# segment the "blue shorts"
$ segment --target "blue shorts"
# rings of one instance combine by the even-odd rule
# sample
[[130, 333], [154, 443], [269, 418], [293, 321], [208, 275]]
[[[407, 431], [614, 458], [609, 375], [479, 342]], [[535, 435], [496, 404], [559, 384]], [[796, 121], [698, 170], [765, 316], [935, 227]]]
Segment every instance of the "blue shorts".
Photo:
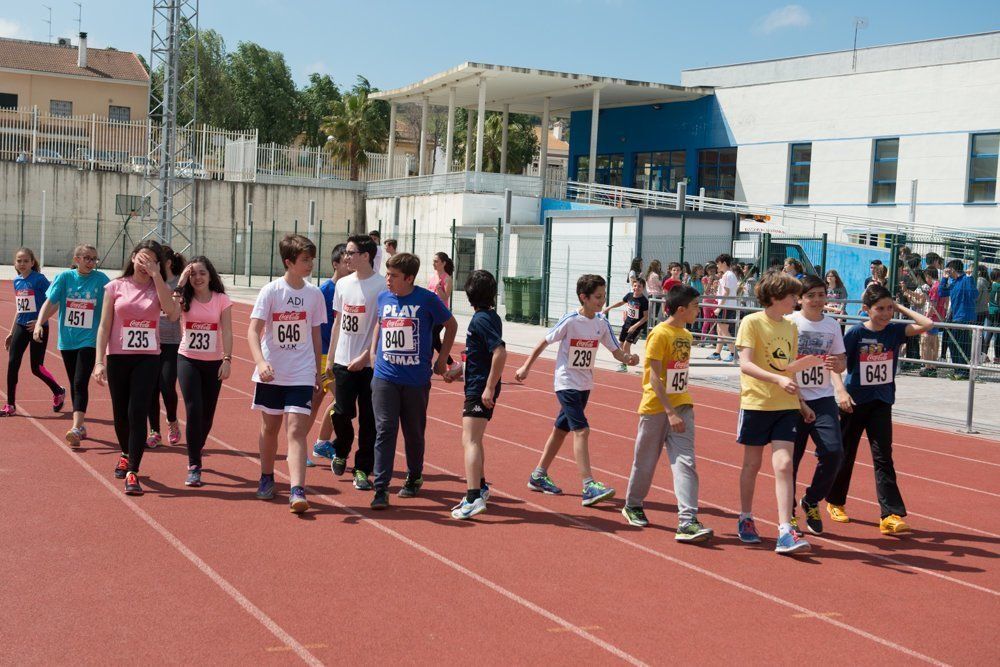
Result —
[[312, 408], [312, 399], [314, 390], [312, 386], [285, 386], [258, 382], [255, 386], [252, 409], [261, 411], [270, 415], [281, 415], [287, 413], [303, 414], [310, 415]]
[[555, 421], [555, 428], [565, 431], [575, 431], [590, 427], [584, 412], [591, 390], [559, 390], [555, 392], [561, 406], [561, 409]]
[[775, 441], [786, 441], [792, 443], [796, 440], [797, 428], [800, 416], [799, 410], [777, 410], [773, 411], [741, 409], [739, 413], [737, 442], [749, 446], [764, 446]]

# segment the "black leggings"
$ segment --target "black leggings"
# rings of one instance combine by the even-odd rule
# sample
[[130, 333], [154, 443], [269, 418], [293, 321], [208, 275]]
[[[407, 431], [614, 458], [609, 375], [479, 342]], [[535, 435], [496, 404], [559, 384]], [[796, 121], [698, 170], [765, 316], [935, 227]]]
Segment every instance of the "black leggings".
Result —
[[[441, 335], [444, 328], [443, 325], [434, 325], [432, 329], [432, 344], [434, 352], [440, 352], [443, 344], [441, 339]], [[449, 354], [447, 362], [451, 366], [454, 362], [451, 356]]]
[[218, 376], [222, 361], [210, 361], [191, 359], [180, 355], [177, 362], [178, 375], [186, 411], [186, 442], [190, 466], [202, 467], [202, 451], [212, 426], [222, 383]]
[[60, 350], [70, 383], [71, 398], [74, 412], [87, 412], [89, 400], [89, 384], [91, 375], [95, 365], [96, 348], [86, 347], [73, 350]]
[[45, 383], [53, 394], [62, 391], [62, 387], [58, 384], [50, 372], [44, 366], [44, 360], [48, 337], [48, 327], [43, 327], [43, 336], [41, 342], [35, 342], [32, 337], [32, 333], [23, 325], [15, 324], [12, 333], [12, 339], [9, 352], [9, 360], [7, 372], [7, 403], [12, 405], [16, 404], [16, 388], [18, 381], [18, 376], [25, 351], [30, 348], [30, 362], [31, 372]]
[[149, 411], [149, 404], [159, 376], [159, 356], [152, 354], [108, 354], [106, 367], [109, 389], [112, 401], [115, 432], [122, 454], [129, 458], [128, 471], [138, 472], [146, 441], [146, 421]]
[[157, 386], [153, 390], [150, 405], [148, 418], [151, 431], [160, 432], [160, 396], [162, 395], [168, 422], [177, 422], [178, 395], [176, 387], [178, 374], [178, 356], [179, 344], [161, 344], [160, 363], [160, 372]]

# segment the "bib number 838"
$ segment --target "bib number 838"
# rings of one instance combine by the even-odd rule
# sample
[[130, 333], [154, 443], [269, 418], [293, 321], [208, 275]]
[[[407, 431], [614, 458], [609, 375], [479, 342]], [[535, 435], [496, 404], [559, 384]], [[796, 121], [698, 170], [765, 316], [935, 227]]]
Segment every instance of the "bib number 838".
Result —
[[359, 330], [359, 317], [355, 315], [346, 314], [342, 316], [342, 331], [349, 333], [357, 333]]

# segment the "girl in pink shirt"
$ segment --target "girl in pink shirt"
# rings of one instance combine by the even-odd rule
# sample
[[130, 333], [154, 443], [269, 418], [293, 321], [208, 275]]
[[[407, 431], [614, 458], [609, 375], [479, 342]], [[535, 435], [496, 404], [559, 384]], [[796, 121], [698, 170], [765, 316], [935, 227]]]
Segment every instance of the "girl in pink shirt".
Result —
[[[446, 307], [450, 308], [453, 285], [454, 262], [445, 252], [439, 252], [434, 255], [432, 262], [434, 272], [428, 283], [428, 290], [434, 292]], [[435, 352], [440, 352], [442, 346], [441, 335], [444, 325], [435, 325], [432, 330], [432, 344]], [[449, 356], [447, 362], [449, 367], [453, 365], [453, 359]]]
[[177, 371], [187, 416], [186, 433], [188, 460], [186, 486], [201, 487], [202, 451], [211, 429], [222, 384], [230, 375], [233, 343], [231, 312], [232, 303], [214, 266], [207, 257], [199, 256], [192, 259], [183, 270], [178, 281], [179, 298], [181, 310], [181, 335]]
[[146, 422], [149, 402], [158, 383], [160, 366], [159, 320], [161, 311], [174, 320], [179, 316], [179, 309], [165, 280], [162, 246], [154, 240], [140, 242], [133, 250], [121, 277], [105, 285], [104, 303], [97, 335], [96, 359], [93, 377], [100, 384], [108, 383], [111, 396], [116, 435], [122, 453], [114, 472], [117, 478], [125, 480], [125, 493], [129, 495], [143, 495], [138, 479], [139, 467], [146, 443]]

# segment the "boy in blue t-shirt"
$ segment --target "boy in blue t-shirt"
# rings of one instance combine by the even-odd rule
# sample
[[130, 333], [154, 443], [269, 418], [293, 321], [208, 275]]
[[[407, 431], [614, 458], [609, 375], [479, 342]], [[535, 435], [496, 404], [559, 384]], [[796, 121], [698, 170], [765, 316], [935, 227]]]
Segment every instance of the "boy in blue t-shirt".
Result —
[[[324, 300], [324, 307], [327, 317], [326, 323], [320, 326], [322, 353], [320, 370], [324, 373], [321, 381], [323, 394], [334, 395], [330, 388], [334, 379], [325, 372], [327, 365], [327, 352], [330, 346], [331, 332], [335, 317], [333, 306], [336, 282], [341, 278], [352, 273], [345, 255], [347, 243], [339, 243], [332, 249], [331, 256], [332, 276], [319, 286]], [[317, 440], [312, 447], [314, 456], [330, 459], [334, 458], [335, 452], [331, 439], [333, 432], [332, 407], [323, 413], [324, 414]], [[322, 399], [313, 406], [313, 419], [321, 411]], [[307, 456], [307, 466], [314, 466]]]
[[443, 376], [447, 367], [446, 362], [457, 332], [457, 322], [443, 302], [432, 292], [413, 283], [421, 265], [418, 257], [408, 253], [398, 253], [386, 261], [386, 291], [379, 295], [377, 303], [378, 335], [372, 338], [372, 357], [375, 361], [372, 385], [372, 401], [376, 419], [375, 463], [375, 494], [371, 504], [372, 509], [385, 509], [389, 506], [388, 489], [392, 477], [398, 431], [402, 426], [408, 472], [399, 496], [405, 498], [416, 496], [423, 483], [422, 474], [425, 441], [424, 436], [432, 370], [432, 330], [435, 325], [443, 325], [445, 333], [441, 349], [432, 371]]
[[[452, 509], [452, 518], [465, 520], [485, 511], [489, 495], [489, 487], [485, 480], [484, 465], [483, 437], [501, 390], [501, 375], [506, 359], [506, 350], [502, 335], [502, 321], [495, 310], [497, 283], [493, 275], [484, 269], [471, 272], [465, 284], [466, 295], [475, 312], [468, 326], [465, 353], [465, 401], [463, 411], [463, 445], [465, 452], [465, 469], [467, 480], [467, 493], [465, 499]], [[445, 382], [451, 382], [462, 374], [462, 368], [457, 368], [444, 375]]]
[[[917, 336], [932, 328], [933, 322], [925, 316], [894, 302], [888, 289], [873, 282], [866, 290], [862, 298], [863, 309], [869, 316], [868, 320], [850, 329], [844, 338], [847, 362], [847, 379], [842, 382], [836, 373], [832, 377], [841, 414], [844, 460], [836, 479], [826, 498], [828, 511], [833, 521], [846, 522], [850, 520], [844, 509], [849, 489], [854, 464], [862, 432], [867, 433], [872, 454], [877, 494], [881, 512], [880, 531], [887, 535], [906, 533], [911, 529], [903, 520], [906, 510], [898, 488], [892, 456], [892, 407], [895, 397], [895, 378], [899, 350], [908, 337]], [[915, 322], [911, 324], [892, 320], [896, 311]]]

